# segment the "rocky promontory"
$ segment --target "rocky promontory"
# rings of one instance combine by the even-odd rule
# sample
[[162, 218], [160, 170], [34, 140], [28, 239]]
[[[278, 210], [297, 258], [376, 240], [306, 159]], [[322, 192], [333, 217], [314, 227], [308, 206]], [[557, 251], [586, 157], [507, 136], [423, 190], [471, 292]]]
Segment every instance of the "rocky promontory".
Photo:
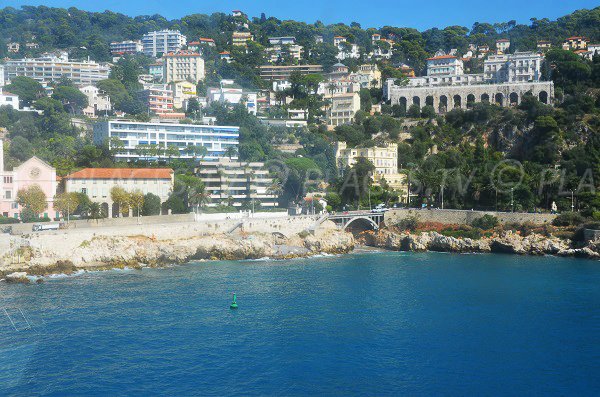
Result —
[[534, 233], [524, 236], [509, 230], [493, 236], [483, 237], [477, 239], [446, 236], [435, 231], [413, 232], [384, 229], [375, 232], [363, 233], [358, 241], [366, 245], [390, 250], [419, 252], [424, 251], [430, 251], [464, 253], [505, 253], [525, 255], [547, 255], [570, 256], [589, 258], [600, 258], [600, 242], [592, 242], [582, 247], [573, 247], [568, 240], [552, 236], [545, 236]]

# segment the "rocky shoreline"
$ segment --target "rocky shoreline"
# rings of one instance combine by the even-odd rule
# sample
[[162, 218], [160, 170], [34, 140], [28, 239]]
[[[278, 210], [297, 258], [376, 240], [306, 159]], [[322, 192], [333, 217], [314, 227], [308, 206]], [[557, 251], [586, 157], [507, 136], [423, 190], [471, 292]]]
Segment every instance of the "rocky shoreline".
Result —
[[551, 236], [549, 237], [534, 233], [524, 237], [512, 231], [507, 231], [492, 237], [483, 237], [479, 239], [450, 237], [434, 231], [416, 233], [402, 232], [386, 229], [382, 229], [377, 232], [369, 233], [363, 233], [359, 238], [359, 242], [366, 245], [389, 250], [418, 252], [429, 251], [460, 253], [504, 253], [524, 255], [548, 255], [565, 256], [595, 259], [600, 259], [600, 242], [591, 242], [583, 247], [572, 247], [569, 241]]
[[108, 270], [118, 268], [131, 268], [156, 267], [181, 264], [196, 260], [239, 260], [269, 258], [278, 260], [312, 256], [322, 254], [343, 254], [351, 252], [355, 246], [355, 240], [351, 234], [332, 228], [325, 228], [314, 235], [305, 231], [287, 237], [279, 233], [258, 233], [194, 235], [187, 235], [170, 238], [158, 238], [153, 235], [95, 235], [89, 239], [77, 239], [73, 236], [65, 238], [73, 248], [58, 244], [53, 244], [53, 240], [61, 240], [55, 236], [42, 237], [40, 241], [33, 239], [30, 245], [19, 249], [19, 260], [15, 263], [5, 256], [1, 259], [6, 264], [0, 267], [0, 278], [10, 282], [30, 282], [29, 276], [45, 276], [55, 274], [70, 274], [82, 270]]

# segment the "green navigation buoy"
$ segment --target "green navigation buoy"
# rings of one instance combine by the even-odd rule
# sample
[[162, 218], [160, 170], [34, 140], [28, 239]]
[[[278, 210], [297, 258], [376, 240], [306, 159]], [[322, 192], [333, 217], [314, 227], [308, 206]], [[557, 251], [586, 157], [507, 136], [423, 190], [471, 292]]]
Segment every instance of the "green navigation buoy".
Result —
[[230, 309], [237, 309], [238, 307], [236, 300], [236, 295], [237, 294], [233, 293], [233, 300], [230, 306]]

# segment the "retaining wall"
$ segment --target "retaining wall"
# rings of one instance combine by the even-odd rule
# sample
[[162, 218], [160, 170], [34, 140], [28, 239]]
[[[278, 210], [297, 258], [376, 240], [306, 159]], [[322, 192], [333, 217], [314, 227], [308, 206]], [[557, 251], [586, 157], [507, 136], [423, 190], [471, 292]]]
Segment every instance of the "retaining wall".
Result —
[[385, 213], [384, 219], [386, 224], [393, 224], [402, 219], [409, 217], [416, 216], [420, 222], [436, 222], [444, 224], [470, 224], [476, 219], [488, 214], [497, 217], [500, 223], [521, 223], [530, 222], [536, 224], [541, 224], [550, 223], [558, 215], [552, 214], [509, 212], [479, 211], [460, 210], [422, 209], [391, 209]]

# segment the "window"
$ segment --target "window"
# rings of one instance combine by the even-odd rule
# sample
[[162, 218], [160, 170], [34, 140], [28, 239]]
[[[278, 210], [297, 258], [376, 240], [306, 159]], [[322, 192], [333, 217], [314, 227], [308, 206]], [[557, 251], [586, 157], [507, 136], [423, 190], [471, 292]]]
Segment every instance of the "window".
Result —
[[5, 193], [4, 198], [7, 199], [12, 199], [12, 191], [10, 190], [6, 190]]

